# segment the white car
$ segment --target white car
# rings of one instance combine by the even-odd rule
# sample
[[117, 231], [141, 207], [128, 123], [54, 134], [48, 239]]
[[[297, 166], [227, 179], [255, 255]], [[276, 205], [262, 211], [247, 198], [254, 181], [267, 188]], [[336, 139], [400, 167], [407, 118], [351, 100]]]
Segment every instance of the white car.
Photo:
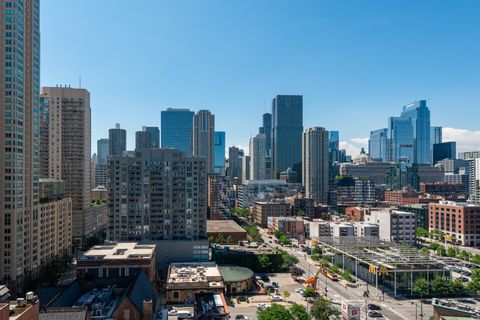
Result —
[[257, 305], [257, 309], [262, 310], [266, 308], [267, 308], [267, 304], [263, 303], [258, 303]]
[[304, 292], [304, 288], [299, 288], [295, 289], [296, 294], [297, 293], [301, 293]]
[[281, 296], [277, 295], [273, 295], [270, 299], [272, 301], [283, 301], [283, 298]]

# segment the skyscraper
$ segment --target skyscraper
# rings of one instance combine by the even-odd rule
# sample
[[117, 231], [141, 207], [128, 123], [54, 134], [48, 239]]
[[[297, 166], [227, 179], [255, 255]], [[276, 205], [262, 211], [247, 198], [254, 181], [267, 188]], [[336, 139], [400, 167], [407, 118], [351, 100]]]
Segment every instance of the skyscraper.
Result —
[[418, 100], [420, 101], [415, 101], [403, 107], [403, 110], [400, 116], [409, 118], [411, 120], [413, 128], [413, 162], [419, 164], [426, 164], [431, 163], [430, 140], [430, 112], [427, 106], [426, 100]]
[[95, 168], [95, 186], [107, 186], [107, 162], [109, 150], [109, 139], [104, 138], [97, 140], [97, 162]]
[[335, 162], [339, 162], [339, 132], [337, 131], [329, 131], [329, 162], [330, 166]]
[[151, 137], [151, 148], [159, 148], [160, 144], [160, 132], [158, 127], [151, 127], [147, 126], [142, 128], [144, 129], [142, 130], [149, 132]]
[[207, 200], [207, 178], [204, 158], [190, 157], [175, 149], [141, 149], [134, 152], [130, 151], [121, 156], [109, 156], [109, 177], [112, 182], [109, 188], [110, 209], [108, 219], [107, 239], [114, 241], [151, 240], [197, 240], [206, 238]]
[[430, 129], [430, 149], [432, 160], [432, 164], [434, 164], [433, 159], [433, 145], [435, 144], [442, 143], [443, 141], [443, 128], [440, 126], [432, 126]]
[[49, 147], [41, 151], [49, 154], [43, 159], [48, 159], [48, 175], [44, 177], [59, 180], [65, 181], [65, 194], [72, 199], [73, 237], [76, 244], [80, 246], [84, 238], [91, 235], [87, 227], [87, 222], [90, 218], [91, 192], [91, 121], [90, 94], [87, 90], [67, 87], [43, 87], [42, 92], [42, 100], [47, 102], [42, 103], [42, 114], [49, 116], [49, 131], [48, 142], [43, 144]]
[[204, 157], [206, 161], [207, 174], [214, 174], [214, 146], [215, 124], [215, 117], [210, 111], [206, 110], [200, 110], [194, 115], [193, 122], [193, 155], [197, 157]]
[[387, 143], [388, 129], [384, 128], [384, 129], [375, 130], [370, 132], [369, 147], [369, 155], [371, 159], [383, 161], [388, 161], [387, 148]]
[[241, 182], [243, 183], [246, 181], [250, 180], [250, 167], [251, 157], [248, 155], [244, 155], [242, 158], [241, 162], [242, 164], [242, 169]]
[[235, 178], [237, 178], [244, 182], [242, 175], [242, 158], [240, 154], [240, 150], [239, 148], [235, 146], [231, 146], [230, 148], [229, 146], [229, 153], [227, 175], [230, 179], [231, 182]]
[[32, 250], [38, 251], [35, 241], [31, 241], [33, 217], [38, 215], [39, 193], [40, 156], [39, 151], [40, 143], [39, 114], [40, 48], [39, 13], [39, 0], [28, 0], [26, 1], [1, 1], [0, 6], [0, 30], [1, 34], [0, 49], [0, 159], [1, 166], [0, 175], [0, 282], [5, 283], [14, 291], [21, 288], [25, 279], [32, 270], [32, 261], [37, 261], [38, 254], [32, 255]]
[[329, 187], [328, 156], [329, 133], [323, 128], [317, 127], [307, 129], [303, 134], [302, 145], [302, 183], [305, 188], [306, 197], [311, 198], [320, 203], [327, 203], [328, 199]]
[[250, 163], [250, 179], [255, 180], [266, 180], [266, 134], [260, 133], [255, 136], [255, 137], [251, 138], [249, 143]]
[[389, 117], [388, 140], [387, 144], [388, 150], [388, 160], [395, 162], [407, 162], [412, 163], [414, 159], [414, 151], [413, 146], [414, 142], [413, 127], [412, 122], [409, 118], [403, 117]]
[[109, 155], [122, 155], [123, 152], [126, 151], [127, 138], [126, 137], [126, 130], [120, 128], [120, 124], [116, 123], [115, 128], [109, 129]]
[[174, 148], [184, 152], [188, 155], [192, 155], [192, 136], [194, 112], [187, 109], [182, 109], [168, 108], [167, 110], [161, 112], [161, 144], [162, 148]]
[[225, 132], [223, 131], [216, 131], [215, 133], [214, 154], [214, 172], [217, 174], [221, 175], [225, 175]]
[[270, 113], [264, 113], [262, 117], [262, 126], [259, 131], [259, 133], [264, 133], [266, 136], [266, 148], [267, 156], [271, 156], [272, 135], [272, 114]]
[[443, 143], [438, 143], [433, 145], [433, 164], [436, 164], [438, 161], [446, 159], [456, 159], [456, 142], [445, 142]]
[[280, 173], [290, 168], [297, 172], [297, 179], [301, 180], [302, 143], [303, 119], [303, 97], [300, 95], [278, 95], [272, 99], [272, 152], [273, 174], [273, 178], [279, 178]]
[[135, 134], [135, 149], [147, 149], [152, 148], [152, 139], [151, 132], [145, 130], [145, 128], [141, 131], [137, 131]]

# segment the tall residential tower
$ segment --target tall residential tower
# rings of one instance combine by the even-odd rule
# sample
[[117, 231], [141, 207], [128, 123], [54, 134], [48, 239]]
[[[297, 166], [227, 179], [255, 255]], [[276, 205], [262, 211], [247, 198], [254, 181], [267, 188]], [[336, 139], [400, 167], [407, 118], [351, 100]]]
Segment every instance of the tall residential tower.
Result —
[[312, 198], [319, 203], [327, 203], [328, 199], [329, 185], [328, 186], [329, 178], [328, 165], [329, 133], [323, 128], [317, 127], [307, 129], [303, 134], [302, 153], [302, 183], [305, 188], [306, 197]]
[[193, 141], [193, 156], [200, 157], [204, 157], [206, 161], [207, 174], [214, 174], [214, 147], [215, 125], [215, 117], [210, 111], [206, 110], [199, 110], [195, 115], [193, 119], [193, 133], [192, 137]]

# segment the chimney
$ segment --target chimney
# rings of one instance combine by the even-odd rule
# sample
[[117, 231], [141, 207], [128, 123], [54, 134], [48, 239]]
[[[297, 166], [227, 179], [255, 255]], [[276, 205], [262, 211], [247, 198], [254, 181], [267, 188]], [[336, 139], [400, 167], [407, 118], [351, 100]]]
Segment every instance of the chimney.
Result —
[[152, 316], [153, 312], [152, 313], [153, 305], [152, 300], [144, 300], [143, 303], [143, 319], [146, 320], [152, 320]]

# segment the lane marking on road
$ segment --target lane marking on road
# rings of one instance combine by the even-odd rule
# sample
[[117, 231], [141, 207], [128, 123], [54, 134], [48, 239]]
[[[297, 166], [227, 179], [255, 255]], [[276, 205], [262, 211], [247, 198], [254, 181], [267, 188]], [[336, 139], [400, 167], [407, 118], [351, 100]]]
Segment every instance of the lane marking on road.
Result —
[[390, 306], [383, 303], [381, 304], [379, 304], [383, 307], [395, 314], [403, 319], [408, 319], [408, 317], [407, 317], [401, 313], [391, 307]]

